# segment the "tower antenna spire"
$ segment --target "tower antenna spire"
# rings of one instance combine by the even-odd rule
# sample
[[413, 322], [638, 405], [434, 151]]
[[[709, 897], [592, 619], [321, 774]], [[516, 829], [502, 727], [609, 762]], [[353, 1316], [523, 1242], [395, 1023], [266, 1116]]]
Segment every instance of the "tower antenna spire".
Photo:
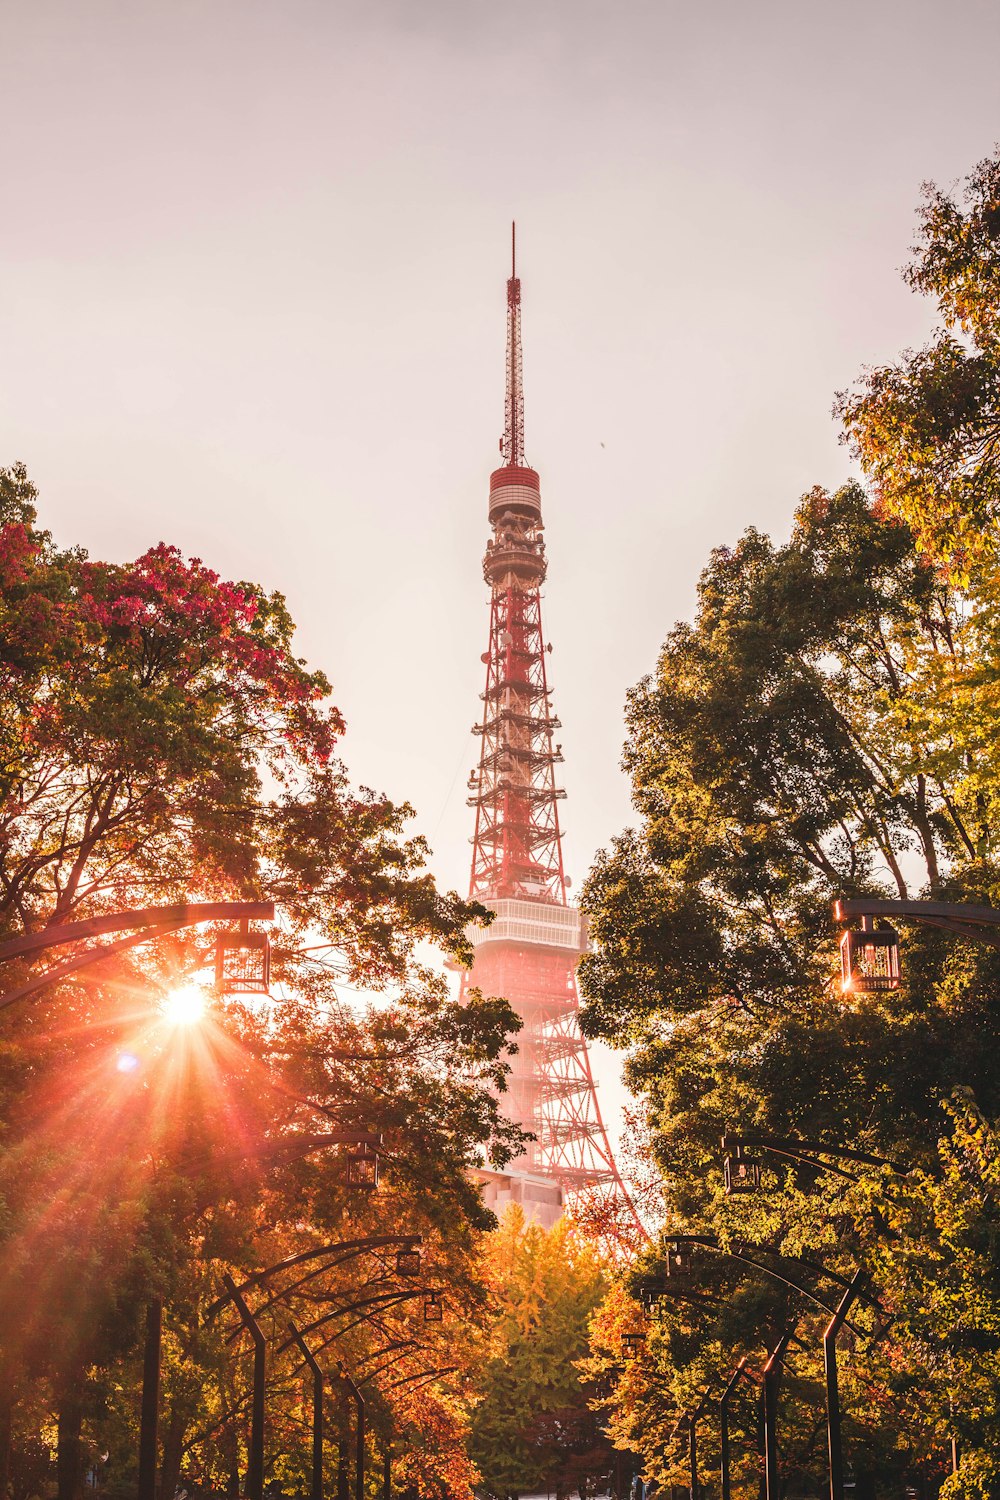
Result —
[[516, 225], [512, 220], [512, 271], [507, 283], [507, 330], [505, 418], [504, 436], [501, 442], [501, 452], [507, 466], [525, 466], [523, 385], [520, 315], [521, 301], [521, 285], [516, 273]]

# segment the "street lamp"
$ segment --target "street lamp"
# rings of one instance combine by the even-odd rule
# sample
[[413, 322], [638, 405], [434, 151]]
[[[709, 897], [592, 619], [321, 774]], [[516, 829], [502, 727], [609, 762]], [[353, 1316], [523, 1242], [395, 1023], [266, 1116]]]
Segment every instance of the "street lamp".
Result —
[[381, 1141], [381, 1137], [374, 1137], [368, 1141], [361, 1142], [356, 1149], [347, 1153], [347, 1184], [350, 1188], [365, 1191], [372, 1191], [378, 1188], [379, 1180], [379, 1154], [377, 1148]]
[[875, 930], [873, 920], [897, 918], [943, 929], [974, 940], [996, 945], [998, 936], [992, 930], [1000, 926], [1000, 908], [962, 903], [840, 897], [834, 904], [834, 920], [841, 925], [860, 918], [861, 928], [846, 931], [841, 941], [842, 985], [845, 992], [866, 992], [899, 989], [900, 975], [898, 936], [889, 924]]
[[843, 993], [878, 993], [898, 990], [900, 986], [900, 958], [898, 934], [889, 924], [875, 930], [871, 916], [862, 916], [861, 929], [848, 929], [843, 933], [840, 944], [841, 962], [841, 988]]
[[[18, 958], [26, 959], [58, 947], [89, 944], [71, 958], [55, 965], [0, 996], [0, 1009], [4, 1009], [81, 970], [174, 931], [212, 921], [240, 919], [245, 929], [250, 919], [273, 920], [275, 905], [271, 902], [215, 902], [129, 909], [42, 929], [0, 943], [0, 963]], [[93, 939], [120, 932], [128, 932], [127, 936], [96, 944]], [[229, 936], [255, 938], [254, 946], [260, 949], [259, 936], [242, 931]]]
[[420, 1275], [421, 1267], [421, 1254], [418, 1248], [406, 1247], [397, 1251], [396, 1258], [396, 1272], [402, 1279], [413, 1279]]
[[681, 1280], [690, 1278], [692, 1270], [692, 1258], [689, 1250], [677, 1241], [668, 1247], [665, 1259], [665, 1272], [668, 1278]]
[[727, 1135], [722, 1136], [724, 1188], [727, 1196], [756, 1192], [761, 1186], [761, 1162], [746, 1155], [747, 1150], [760, 1151], [813, 1167], [855, 1181], [859, 1180], [854, 1174], [822, 1158], [829, 1157], [863, 1165], [890, 1169], [896, 1176], [904, 1176], [909, 1169], [908, 1165], [831, 1142], [814, 1141], [800, 1138], [759, 1135]]
[[759, 1161], [746, 1157], [740, 1145], [733, 1156], [727, 1154], [724, 1159], [724, 1186], [726, 1196], [752, 1193], [759, 1189], [761, 1180], [761, 1165]]
[[221, 994], [268, 994], [270, 985], [270, 942], [266, 933], [250, 932], [248, 920], [244, 919], [237, 930], [221, 934], [217, 940], [215, 951], [215, 972], [216, 984]]
[[424, 1302], [423, 1317], [425, 1322], [441, 1322], [443, 1318], [443, 1306], [440, 1293], [436, 1291], [429, 1291]]

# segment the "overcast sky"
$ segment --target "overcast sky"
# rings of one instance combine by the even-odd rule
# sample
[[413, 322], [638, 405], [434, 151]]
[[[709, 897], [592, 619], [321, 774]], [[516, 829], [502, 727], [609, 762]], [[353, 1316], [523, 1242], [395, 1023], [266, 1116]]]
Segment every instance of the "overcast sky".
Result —
[[[624, 693], [649, 668], [672, 621], [689, 615], [707, 551], [752, 524], [783, 537], [798, 496], [814, 484], [839, 485], [851, 471], [829, 413], [834, 391], [928, 333], [931, 312], [900, 283], [922, 179], [949, 183], [968, 172], [1000, 136], [1000, 10], [992, 0], [733, 0], [681, 5], [669, 0], [75, 0], [0, 0], [0, 146], [5, 200], [0, 228], [0, 464], [23, 458], [42, 491], [43, 519], [61, 540], [119, 560], [167, 539], [233, 577], [251, 577], [286, 593], [306, 657], [326, 668], [350, 727], [343, 752], [356, 777], [416, 806], [442, 881], [466, 889], [472, 816], [464, 802], [488, 634], [482, 570], [488, 480], [503, 420], [504, 293], [511, 218], [518, 219], [529, 461], [540, 470], [550, 565], [545, 604], [556, 708], [563, 722], [568, 867], [575, 879], [630, 815], [619, 764]], [[605, 1097], [615, 1097], [614, 1066], [601, 1059]]]

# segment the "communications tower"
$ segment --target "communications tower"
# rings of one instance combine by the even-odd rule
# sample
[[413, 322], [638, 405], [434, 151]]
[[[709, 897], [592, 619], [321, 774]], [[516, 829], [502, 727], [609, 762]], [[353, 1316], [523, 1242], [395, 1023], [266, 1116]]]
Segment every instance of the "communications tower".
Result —
[[543, 634], [540, 591], [547, 569], [538, 473], [525, 460], [521, 333], [521, 295], [512, 225], [512, 274], [507, 283], [506, 391], [502, 463], [490, 476], [489, 520], [492, 530], [482, 565], [492, 594], [482, 716], [472, 730], [479, 740], [478, 766], [470, 773], [468, 804], [476, 810], [469, 895], [497, 913], [491, 926], [472, 930], [475, 964], [463, 977], [463, 992], [472, 984], [487, 994], [505, 997], [524, 1022], [502, 1106], [505, 1114], [537, 1138], [503, 1173], [483, 1173], [485, 1201], [500, 1210], [510, 1201], [520, 1201], [527, 1215], [551, 1226], [572, 1194], [604, 1199], [617, 1217], [636, 1218], [615, 1164], [597, 1098], [586, 1042], [579, 1028], [576, 966], [587, 945], [583, 914], [567, 900], [558, 806], [566, 793], [556, 785], [556, 768], [563, 759], [545, 664], [551, 649]]

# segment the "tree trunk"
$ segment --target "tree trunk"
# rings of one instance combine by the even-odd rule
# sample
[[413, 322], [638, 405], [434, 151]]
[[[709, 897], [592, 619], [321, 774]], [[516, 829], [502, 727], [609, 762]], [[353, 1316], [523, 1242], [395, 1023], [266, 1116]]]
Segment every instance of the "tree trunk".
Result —
[[3, 1379], [0, 1385], [0, 1500], [7, 1500], [9, 1490], [10, 1468], [11, 1436], [13, 1401], [13, 1394], [7, 1380]]
[[82, 1403], [78, 1394], [63, 1396], [59, 1405], [57, 1435], [57, 1500], [79, 1500], [82, 1493], [82, 1459], [81, 1436], [83, 1413]]
[[183, 1455], [183, 1443], [186, 1427], [186, 1421], [179, 1407], [175, 1405], [171, 1410], [163, 1440], [159, 1500], [172, 1500], [178, 1486]]

